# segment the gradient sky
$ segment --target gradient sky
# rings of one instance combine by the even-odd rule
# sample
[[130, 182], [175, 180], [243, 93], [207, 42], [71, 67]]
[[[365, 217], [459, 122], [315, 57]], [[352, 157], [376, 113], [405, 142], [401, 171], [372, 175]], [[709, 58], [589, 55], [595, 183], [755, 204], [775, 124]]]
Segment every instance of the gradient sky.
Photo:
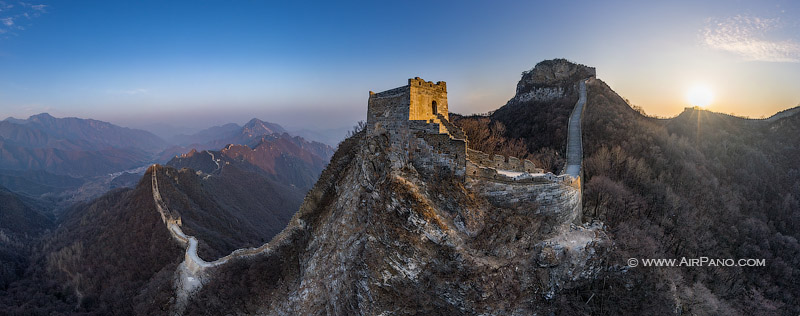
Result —
[[688, 105], [685, 94], [695, 84], [707, 85], [715, 94], [710, 110], [752, 117], [767, 116], [800, 103], [800, 1], [651, 2], [573, 1], [566, 3], [528, 1], [326, 2], [204, 1], [49, 1], [30, 3], [4, 0], [0, 1], [0, 119], [9, 116], [23, 118], [36, 113], [94, 118], [134, 127], [164, 123], [195, 128], [230, 122], [242, 123], [255, 116], [291, 127], [328, 128], [348, 126], [365, 117], [368, 91], [381, 91], [406, 84], [408, 78], [418, 76], [430, 81], [448, 81], [450, 111], [461, 113], [485, 112], [498, 108], [512, 97], [521, 72], [546, 59], [562, 57], [597, 68], [598, 77], [649, 114], [673, 117]]

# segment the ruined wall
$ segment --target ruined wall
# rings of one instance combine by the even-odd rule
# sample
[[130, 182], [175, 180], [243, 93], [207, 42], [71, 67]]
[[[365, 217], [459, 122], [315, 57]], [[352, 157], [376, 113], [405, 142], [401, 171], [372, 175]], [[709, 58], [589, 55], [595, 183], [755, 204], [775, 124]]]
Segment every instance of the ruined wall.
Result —
[[451, 137], [457, 139], [467, 140], [467, 137], [464, 131], [459, 127], [450, 122], [445, 116], [440, 113], [436, 115], [442, 126]]
[[409, 121], [408, 123], [410, 130], [416, 132], [420, 132], [432, 134], [438, 134], [441, 132], [443, 132], [439, 123], [427, 121], [416, 120], [414, 121]]
[[[449, 119], [446, 84], [445, 82], [440, 81], [434, 84], [417, 77], [409, 80], [410, 104], [409, 103], [410, 111], [407, 119], [412, 120], [424, 120], [428, 121], [437, 119], [437, 113], [442, 115], [447, 119]], [[433, 110], [433, 103], [436, 102], [436, 113]]]
[[543, 181], [535, 183], [528, 182], [500, 181], [488, 181], [480, 178], [466, 177], [466, 187], [485, 197], [493, 204], [498, 206], [520, 210], [543, 216], [544, 224], [540, 227], [557, 231], [558, 227], [567, 226], [571, 223], [579, 223], [582, 212], [581, 205], [581, 194], [580, 189], [561, 181]]
[[[438, 172], [442, 170], [449, 170], [456, 176], [464, 178], [466, 166], [466, 137], [463, 131], [448, 122], [448, 111], [446, 82], [428, 82], [417, 77], [409, 80], [409, 85], [378, 93], [370, 92], [367, 117], [367, 130], [369, 135], [388, 134], [392, 146], [404, 151], [410, 148], [409, 157], [412, 163], [422, 172]], [[460, 138], [453, 138], [451, 132]]]
[[408, 130], [409, 106], [409, 86], [400, 87], [379, 93], [370, 92], [368, 103], [367, 124], [368, 134], [373, 135], [379, 134], [387, 132], [392, 136]]
[[491, 155], [478, 151], [470, 149], [467, 149], [467, 156], [469, 160], [480, 166], [504, 170], [532, 173], [542, 173], [544, 169], [537, 168], [533, 162], [527, 159], [521, 160], [515, 157], [508, 157], [507, 161], [503, 155]]
[[419, 171], [428, 172], [433, 172], [443, 169], [448, 169], [457, 177], [464, 177], [466, 174], [466, 141], [451, 138], [448, 134], [434, 134], [418, 133], [415, 138], [414, 152], [410, 153], [412, 162]]
[[479, 165], [468, 159], [466, 161], [466, 170], [467, 176], [477, 179], [481, 179], [489, 181], [520, 184], [531, 184], [557, 182], [563, 185], [576, 188], [580, 188], [580, 179], [564, 174], [560, 175], [556, 175], [550, 172], [544, 173], [521, 173], [516, 176], [501, 173], [495, 168]]

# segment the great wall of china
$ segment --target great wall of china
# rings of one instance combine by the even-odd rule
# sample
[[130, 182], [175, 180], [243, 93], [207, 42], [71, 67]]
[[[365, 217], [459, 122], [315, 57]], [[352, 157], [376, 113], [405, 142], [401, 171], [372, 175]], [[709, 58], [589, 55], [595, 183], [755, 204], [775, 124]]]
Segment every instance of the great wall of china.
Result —
[[[181, 314], [191, 294], [200, 288], [209, 276], [208, 269], [220, 266], [233, 259], [247, 257], [259, 254], [265, 254], [271, 251], [273, 242], [269, 242], [257, 248], [244, 248], [238, 249], [226, 256], [211, 262], [206, 261], [199, 257], [197, 253], [198, 241], [195, 237], [186, 235], [181, 228], [182, 222], [179, 214], [170, 211], [163, 199], [159, 190], [157, 175], [160, 165], [153, 164], [151, 173], [151, 187], [156, 208], [172, 237], [185, 248], [184, 260], [178, 267], [179, 276], [176, 285], [176, 293], [177, 301], [171, 314]], [[280, 236], [276, 236], [273, 241], [278, 240]]]
[[[496, 202], [529, 205], [521, 202], [534, 202], [538, 207], [533, 212], [552, 215], [554, 226], [568, 226], [580, 220], [581, 206], [582, 148], [580, 122], [586, 99], [586, 79], [578, 82], [580, 95], [569, 121], [567, 148], [567, 161], [560, 175], [544, 172], [529, 160], [488, 154], [466, 148], [468, 141], [463, 131], [448, 121], [446, 86], [444, 82], [434, 83], [415, 78], [409, 80], [409, 85], [378, 93], [370, 92], [367, 129], [368, 135], [384, 133], [388, 135], [393, 146], [407, 151], [411, 162], [423, 171], [443, 167], [464, 180], [468, 188]], [[159, 165], [155, 164], [151, 168], [151, 187], [156, 208], [173, 238], [185, 248], [184, 261], [179, 265], [176, 286], [177, 301], [172, 314], [182, 314], [190, 296], [201, 287], [210, 276], [210, 270], [234, 259], [269, 253], [289, 232], [291, 225], [269, 242], [257, 248], [242, 248], [212, 262], [205, 261], [197, 255], [198, 239], [183, 232], [180, 215], [170, 210], [162, 197], [158, 184]]]

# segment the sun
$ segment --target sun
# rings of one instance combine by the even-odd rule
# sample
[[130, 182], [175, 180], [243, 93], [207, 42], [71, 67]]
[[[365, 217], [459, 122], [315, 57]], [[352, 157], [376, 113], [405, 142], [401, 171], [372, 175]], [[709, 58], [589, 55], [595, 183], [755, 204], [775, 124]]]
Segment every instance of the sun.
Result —
[[711, 89], [706, 86], [701, 85], [697, 85], [690, 88], [687, 93], [687, 99], [690, 104], [694, 106], [703, 107], [707, 107], [713, 100], [714, 95]]

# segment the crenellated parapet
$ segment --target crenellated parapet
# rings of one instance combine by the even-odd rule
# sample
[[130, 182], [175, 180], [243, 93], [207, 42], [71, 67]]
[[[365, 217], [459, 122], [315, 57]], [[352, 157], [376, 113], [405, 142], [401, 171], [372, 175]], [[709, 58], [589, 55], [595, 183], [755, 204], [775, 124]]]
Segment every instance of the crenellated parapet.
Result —
[[511, 156], [506, 157], [502, 155], [491, 155], [477, 150], [467, 149], [467, 158], [474, 163], [479, 166], [503, 170], [531, 173], [542, 173], [544, 169], [537, 168], [533, 162], [527, 159], [521, 159]]
[[409, 78], [408, 81], [409, 86], [414, 86], [431, 88], [437, 90], [439, 90], [446, 93], [447, 92], [446, 87], [446, 82], [442, 81], [437, 81], [439, 82], [434, 83], [431, 81], [424, 81], [426, 80], [419, 78], [421, 77], [416, 77], [414, 78]]

